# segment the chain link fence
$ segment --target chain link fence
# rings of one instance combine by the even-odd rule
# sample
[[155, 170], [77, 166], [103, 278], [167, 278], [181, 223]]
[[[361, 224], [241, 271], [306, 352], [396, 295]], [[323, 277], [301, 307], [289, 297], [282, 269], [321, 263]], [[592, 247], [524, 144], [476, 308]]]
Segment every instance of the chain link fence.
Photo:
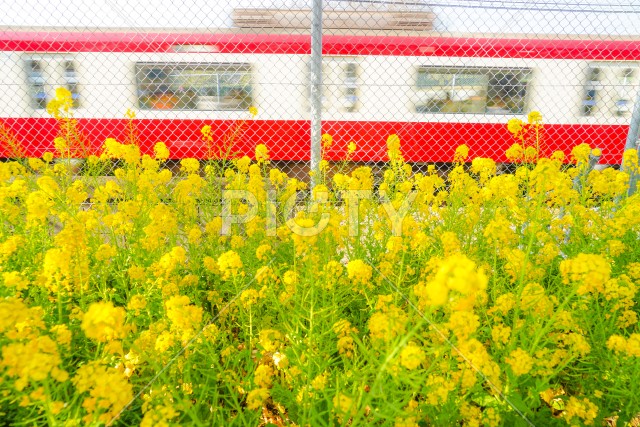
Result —
[[[344, 171], [364, 163], [379, 171], [386, 159], [386, 141], [390, 134], [399, 135], [405, 159], [419, 172], [431, 164], [446, 173], [458, 145], [467, 144], [470, 157], [492, 157], [505, 172], [510, 166], [504, 152], [517, 140], [505, 125], [513, 117], [527, 121], [528, 112], [541, 111], [544, 125], [535, 138], [543, 155], [560, 149], [568, 156], [575, 145], [585, 142], [602, 150], [601, 164], [620, 165], [625, 145], [635, 147], [638, 130], [631, 125], [634, 107], [638, 105], [640, 77], [640, 4], [635, 1], [588, 2], [506, 1], [356, 1], [224, 2], [192, 0], [179, 3], [164, 1], [157, 7], [141, 2], [67, 2], [63, 6], [42, 0], [30, 0], [5, 4], [0, 33], [0, 157], [39, 156], [54, 149], [55, 137], [75, 138], [85, 149], [76, 156], [99, 155], [106, 137], [138, 144], [143, 153], [152, 153], [155, 142], [163, 141], [171, 152], [167, 167], [177, 167], [179, 159], [190, 157], [206, 160], [247, 155], [253, 157], [256, 144], [266, 144], [273, 165], [302, 180], [308, 181], [314, 143], [317, 148], [315, 163], [321, 158]], [[70, 92], [73, 104], [68, 116], [55, 118], [47, 107], [61, 86]], [[314, 2], [322, 14], [321, 27], [316, 20], [317, 42], [321, 44], [321, 76], [313, 72], [311, 32]], [[321, 149], [320, 134], [332, 135], [332, 144]], [[314, 116], [314, 84], [317, 96]]]

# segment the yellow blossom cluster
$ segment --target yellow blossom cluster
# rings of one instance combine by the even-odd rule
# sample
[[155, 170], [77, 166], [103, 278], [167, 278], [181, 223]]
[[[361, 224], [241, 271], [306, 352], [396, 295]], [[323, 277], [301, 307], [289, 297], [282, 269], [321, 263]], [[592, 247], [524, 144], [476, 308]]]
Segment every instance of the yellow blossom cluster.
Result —
[[371, 285], [372, 274], [373, 270], [371, 266], [366, 264], [363, 260], [358, 259], [351, 261], [346, 266], [349, 279], [353, 282], [355, 288], [356, 287], [361, 286], [370, 287]]
[[402, 349], [400, 353], [400, 364], [404, 367], [410, 370], [415, 369], [422, 365], [425, 360], [425, 354], [421, 347], [420, 347], [414, 343], [410, 343]]
[[177, 334], [182, 342], [186, 342], [194, 336], [200, 328], [200, 324], [202, 320], [203, 312], [202, 308], [192, 305], [189, 297], [182, 295], [171, 296], [165, 303], [166, 314], [171, 323], [171, 330]]
[[613, 335], [608, 339], [606, 343], [607, 347], [615, 352], [615, 353], [620, 354], [628, 355], [629, 356], [640, 357], [640, 334], [634, 332], [629, 338], [625, 338], [619, 335]]
[[106, 342], [123, 338], [127, 335], [124, 322], [126, 313], [122, 307], [115, 307], [111, 301], [106, 302], [99, 302], [91, 304], [89, 308], [83, 317], [81, 327], [87, 337], [100, 342]]
[[346, 320], [340, 320], [333, 325], [333, 332], [337, 335], [338, 339], [337, 346], [339, 354], [343, 354], [347, 357], [352, 357], [354, 353], [355, 347], [355, 342], [352, 335], [358, 332], [357, 328], [353, 328], [351, 324]]
[[81, 407], [88, 413], [83, 417], [83, 421], [88, 424], [93, 422], [110, 423], [117, 419], [120, 412], [130, 402], [133, 397], [132, 386], [121, 373], [114, 368], [105, 366], [97, 362], [91, 362], [80, 367], [71, 381], [80, 393], [90, 393], [84, 400]]
[[574, 283], [579, 285], [577, 290], [578, 294], [595, 293], [603, 293], [605, 283], [610, 279], [611, 269], [610, 263], [605, 258], [600, 255], [594, 254], [579, 254], [574, 258], [565, 260], [560, 263], [560, 270], [565, 284]]
[[533, 359], [524, 349], [518, 348], [511, 352], [509, 356], [505, 358], [505, 362], [509, 364], [514, 374], [517, 376], [523, 375], [529, 373], [533, 367]]
[[377, 311], [372, 314], [367, 325], [369, 329], [371, 338], [374, 345], [380, 345], [391, 342], [398, 336], [404, 333], [406, 330], [407, 315], [401, 308], [392, 303], [393, 298], [392, 295], [380, 295], [376, 305]]
[[459, 295], [455, 298], [458, 302], [458, 309], [465, 309], [473, 306], [477, 297], [481, 297], [487, 286], [488, 280], [482, 269], [477, 268], [476, 264], [466, 256], [461, 254], [454, 254], [443, 260], [433, 278], [426, 283], [415, 287], [413, 292], [424, 302], [429, 305], [443, 305], [450, 301], [450, 294], [452, 291]]
[[2, 359], [0, 362], [0, 366], [6, 369], [6, 375], [15, 378], [14, 386], [18, 390], [22, 390], [31, 383], [44, 381], [49, 377], [57, 381], [62, 382], [66, 381], [68, 377], [68, 373], [60, 368], [61, 358], [56, 343], [50, 338], [46, 336], [38, 336], [37, 338], [24, 342], [14, 342], [2, 347]]
[[217, 265], [221, 274], [223, 279], [226, 280], [243, 274], [242, 270], [243, 264], [241, 259], [238, 254], [234, 251], [227, 251], [219, 256], [217, 261]]

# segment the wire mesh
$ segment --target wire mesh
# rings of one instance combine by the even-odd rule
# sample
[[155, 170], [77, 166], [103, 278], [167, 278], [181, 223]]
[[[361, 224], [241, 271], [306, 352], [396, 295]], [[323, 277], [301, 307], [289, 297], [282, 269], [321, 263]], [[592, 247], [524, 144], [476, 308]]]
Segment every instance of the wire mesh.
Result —
[[[620, 164], [640, 80], [639, 5], [636, 1], [583, 2], [511, 1], [425, 1], [331, 0], [323, 2], [322, 65], [322, 132], [332, 135], [333, 145], [322, 153], [331, 166], [347, 158], [350, 167], [367, 163], [377, 171], [386, 160], [386, 139], [393, 133], [400, 137], [404, 157], [418, 172], [433, 164], [446, 173], [456, 147], [466, 143], [473, 157], [491, 157], [508, 171], [505, 150], [518, 139], [506, 128], [508, 119], [527, 119], [528, 112], [541, 111], [544, 123], [537, 147], [545, 154], [561, 149], [567, 156], [575, 145], [585, 142], [602, 149], [601, 164]], [[64, 7], [44, 0], [7, 3], [0, 33], [0, 123], [2, 127], [0, 157], [38, 156], [55, 151], [54, 141], [65, 125], [86, 148], [75, 156], [99, 155], [106, 137], [138, 144], [143, 153], [152, 153], [155, 142], [164, 141], [171, 152], [167, 167], [177, 167], [179, 159], [193, 157], [203, 161], [224, 157], [253, 156], [256, 144], [267, 145], [273, 165], [307, 182], [311, 155], [310, 114], [311, 1], [245, 2], [165, 1], [155, 10], [140, 2], [66, 2]], [[47, 108], [59, 86], [70, 90], [73, 105], [68, 116], [55, 118]], [[211, 125], [210, 139], [201, 130]]]

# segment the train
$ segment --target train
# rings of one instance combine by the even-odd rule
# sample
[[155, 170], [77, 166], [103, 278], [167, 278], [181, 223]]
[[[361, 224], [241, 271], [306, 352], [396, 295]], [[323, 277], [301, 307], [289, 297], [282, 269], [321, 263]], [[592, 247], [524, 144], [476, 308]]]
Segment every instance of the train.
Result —
[[[504, 151], [515, 141], [505, 125], [510, 118], [526, 118], [527, 112], [540, 111], [544, 118], [544, 149], [550, 151], [561, 150], [568, 154], [573, 146], [586, 142], [602, 150], [601, 163], [620, 164], [629, 127], [631, 111], [638, 94], [640, 75], [640, 37], [606, 38], [571, 36], [498, 36], [433, 33], [407, 35], [361, 34], [325, 34], [323, 40], [322, 132], [332, 135], [334, 143], [325, 155], [330, 161], [345, 158], [350, 141], [358, 147], [349, 159], [358, 162], [385, 162], [387, 136], [399, 135], [405, 160], [412, 163], [451, 162], [456, 146], [467, 144], [471, 157], [489, 157], [505, 163]], [[85, 139], [96, 152], [107, 137], [125, 142], [134, 123], [141, 151], [151, 153], [155, 142], [164, 141], [174, 159], [208, 157], [207, 143], [200, 130], [209, 125], [214, 143], [231, 144], [231, 154], [253, 156], [255, 145], [265, 143], [274, 162], [307, 162], [310, 157], [310, 62], [311, 42], [309, 34], [238, 31], [166, 31], [144, 32], [129, 30], [73, 31], [0, 28], [0, 123], [4, 133], [13, 135], [29, 157], [52, 151], [59, 124], [45, 109], [56, 87], [66, 87], [73, 95], [73, 117]], [[0, 157], [9, 157], [8, 149], [0, 145]], [[127, 109], [136, 114], [125, 117]]]

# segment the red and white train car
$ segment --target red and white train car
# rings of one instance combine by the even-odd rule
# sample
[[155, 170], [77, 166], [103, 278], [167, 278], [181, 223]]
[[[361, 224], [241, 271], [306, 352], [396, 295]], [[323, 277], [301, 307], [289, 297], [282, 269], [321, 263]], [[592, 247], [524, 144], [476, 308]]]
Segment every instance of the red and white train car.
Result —
[[[344, 157], [347, 143], [354, 140], [358, 147], [354, 161], [385, 161], [385, 138], [393, 133], [400, 135], [406, 159], [411, 162], [450, 162], [456, 145], [467, 143], [473, 157], [485, 155], [504, 162], [503, 153], [514, 141], [505, 126], [507, 120], [538, 109], [545, 117], [544, 145], [548, 151], [559, 149], [567, 152], [582, 141], [604, 149], [602, 163], [620, 163], [640, 74], [640, 39], [590, 40], [583, 38], [497, 38], [450, 36], [385, 36], [377, 35], [327, 35], [323, 36], [324, 72], [323, 131], [333, 135], [335, 143], [329, 157]], [[75, 99], [74, 114], [82, 131], [96, 150], [108, 136], [124, 141], [129, 130], [125, 110], [135, 110], [140, 144], [148, 152], [156, 141], [165, 141], [174, 158], [205, 156], [206, 149], [199, 130], [205, 125], [211, 125], [215, 141], [222, 141], [240, 121], [247, 121], [234, 142], [234, 152], [251, 155], [256, 144], [266, 143], [274, 160], [299, 161], [309, 160], [310, 129], [308, 96], [310, 41], [309, 34], [277, 34], [224, 31], [217, 33], [167, 32], [163, 33], [30, 31], [0, 30], [0, 122], [14, 133], [31, 157], [52, 149], [57, 123], [46, 112], [45, 106], [57, 86], [69, 87]], [[259, 114], [252, 119], [247, 107], [256, 106]]]

